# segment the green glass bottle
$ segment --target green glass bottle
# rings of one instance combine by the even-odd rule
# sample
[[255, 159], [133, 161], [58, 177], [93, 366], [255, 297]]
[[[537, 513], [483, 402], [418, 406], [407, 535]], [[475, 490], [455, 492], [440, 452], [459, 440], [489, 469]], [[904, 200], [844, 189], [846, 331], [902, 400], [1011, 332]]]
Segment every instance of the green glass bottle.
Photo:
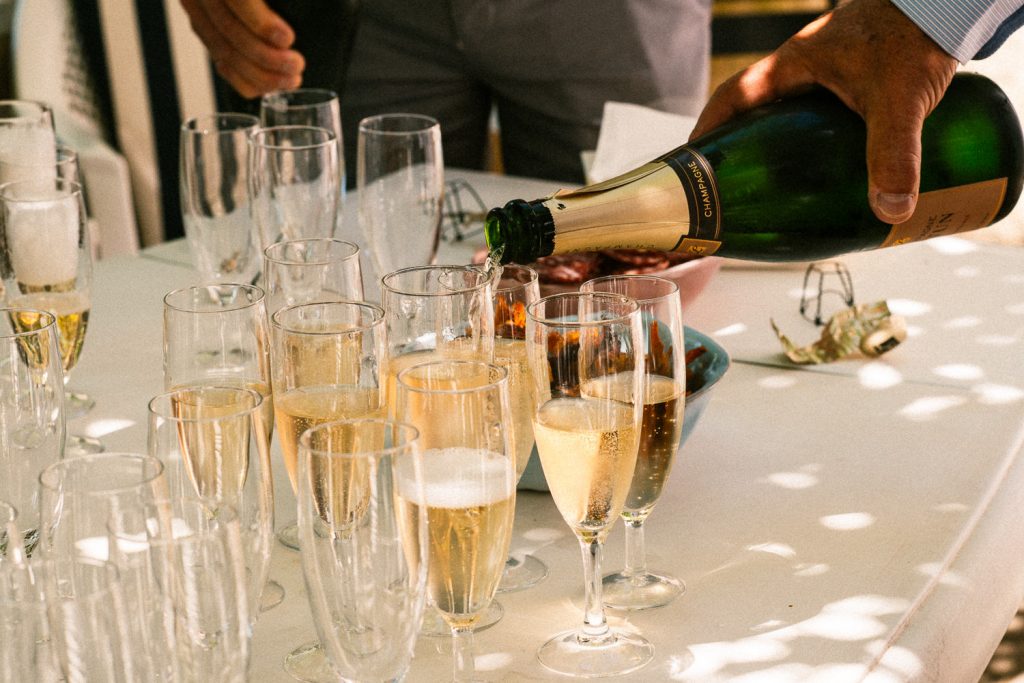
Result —
[[611, 180], [534, 201], [514, 200], [487, 213], [485, 235], [491, 256], [501, 262], [528, 263], [548, 254], [616, 248], [655, 249], [765, 261], [816, 260], [850, 252], [890, 246], [984, 227], [1006, 216], [1015, 205], [1024, 185], [1024, 145], [1020, 123], [1008, 98], [992, 81], [977, 74], [956, 74], [945, 96], [923, 125], [920, 195], [916, 212], [908, 222], [893, 226], [877, 220], [867, 202], [866, 131], [863, 120], [831, 93], [821, 90], [760, 107], [653, 161]]

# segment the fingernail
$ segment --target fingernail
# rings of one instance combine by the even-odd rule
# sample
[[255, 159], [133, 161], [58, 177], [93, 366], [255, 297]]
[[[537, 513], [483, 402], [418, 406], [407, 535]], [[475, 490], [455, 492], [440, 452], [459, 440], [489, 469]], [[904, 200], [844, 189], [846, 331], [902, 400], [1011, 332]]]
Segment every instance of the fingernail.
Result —
[[915, 194], [891, 193], [880, 192], [875, 194], [874, 208], [892, 223], [899, 223], [908, 220], [916, 207], [916, 198]]

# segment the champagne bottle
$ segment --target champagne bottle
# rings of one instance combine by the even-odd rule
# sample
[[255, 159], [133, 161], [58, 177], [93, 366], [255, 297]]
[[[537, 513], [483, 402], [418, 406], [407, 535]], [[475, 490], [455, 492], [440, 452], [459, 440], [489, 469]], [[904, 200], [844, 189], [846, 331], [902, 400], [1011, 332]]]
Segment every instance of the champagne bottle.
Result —
[[528, 263], [548, 254], [616, 248], [651, 249], [767, 261], [816, 260], [850, 252], [886, 247], [984, 227], [1008, 215], [1022, 192], [1024, 151], [1020, 122], [1006, 95], [990, 80], [977, 74], [956, 74], [943, 99], [923, 125], [920, 193], [916, 210], [907, 222], [893, 226], [882, 222], [872, 213], [867, 199], [866, 128], [861, 118], [825, 89], [762, 106], [649, 163], [610, 180], [534, 201], [513, 200], [488, 212], [484, 230], [492, 261]]

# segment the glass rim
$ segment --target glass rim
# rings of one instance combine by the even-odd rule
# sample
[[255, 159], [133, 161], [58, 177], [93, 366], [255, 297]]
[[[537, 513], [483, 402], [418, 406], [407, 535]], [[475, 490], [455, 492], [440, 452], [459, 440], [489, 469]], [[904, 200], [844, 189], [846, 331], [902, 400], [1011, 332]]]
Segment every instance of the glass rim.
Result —
[[[42, 202], [58, 201], [62, 199], [78, 198], [82, 202], [83, 192], [83, 187], [80, 182], [65, 178], [56, 177], [52, 178], [35, 178], [15, 180], [0, 184], [0, 200], [8, 204], [32, 204]], [[10, 188], [29, 187], [31, 186], [57, 188], [58, 196], [41, 197], [33, 193], [28, 197], [9, 196]], [[55, 156], [53, 164], [54, 169], [59, 164]], [[49, 162], [45, 166], [50, 167]]]
[[0, 338], [7, 339], [15, 339], [24, 338], [37, 335], [44, 330], [50, 330], [56, 333], [56, 323], [57, 319], [55, 315], [48, 311], [26, 307], [9, 307], [5, 306], [0, 308], [0, 315], [9, 316], [12, 311], [27, 312], [38, 314], [41, 318], [45, 318], [50, 321], [43, 323], [38, 329], [19, 331], [13, 330], [9, 333], [4, 333], [0, 334]]
[[[300, 461], [307, 454], [315, 454], [319, 457], [346, 459], [360, 459], [370, 457], [377, 459], [409, 450], [417, 445], [420, 435], [419, 429], [410, 423], [388, 418], [353, 418], [327, 422], [305, 430], [300, 436], [297, 446]], [[404, 439], [399, 445], [384, 446], [370, 450], [364, 450], [348, 452], [338, 452], [314, 447], [310, 444], [314, 434], [343, 425], [359, 425], [362, 424], [376, 424], [382, 427], [408, 434], [410, 438]]]
[[652, 303], [679, 295], [679, 286], [670, 279], [650, 274], [629, 275], [625, 274], [611, 274], [590, 279], [581, 284], [580, 289], [581, 293], [617, 293], [603, 290], [582, 289], [593, 283], [616, 282], [639, 282], [643, 281], [665, 286], [666, 290], [663, 294], [641, 297], [629, 295], [623, 295], [634, 299], [641, 304]]
[[[326, 265], [334, 263], [344, 263], [358, 256], [361, 250], [358, 245], [353, 242], [332, 237], [310, 237], [276, 242], [266, 247], [263, 251], [264, 257], [275, 264], [290, 265]], [[272, 255], [272, 251], [283, 249], [284, 246], [293, 246], [301, 243], [328, 244], [349, 247], [351, 251], [339, 259], [325, 257], [307, 261], [294, 260], [279, 256]]]
[[165, 466], [159, 458], [145, 453], [127, 452], [105, 452], [78, 456], [71, 458], [64, 458], [48, 465], [39, 473], [38, 478], [39, 484], [47, 490], [56, 492], [61, 490], [60, 481], [50, 481], [54, 472], [67, 467], [99, 461], [112, 461], [116, 460], [131, 461], [147, 464], [156, 464], [154, 473], [131, 485], [87, 491], [76, 491], [74, 495], [93, 496], [109, 496], [131, 491], [152, 483], [164, 474]]
[[[380, 306], [371, 302], [348, 300], [337, 300], [333, 301], [296, 303], [280, 308], [271, 315], [271, 325], [282, 332], [293, 335], [328, 336], [342, 335], [347, 336], [370, 331], [379, 326], [383, 325], [386, 317], [384, 309]], [[335, 306], [340, 305], [368, 310], [374, 314], [372, 319], [366, 324], [359, 324], [344, 330], [311, 330], [297, 329], [284, 323], [279, 319], [286, 313], [302, 308], [311, 308], [317, 306]]]
[[[195, 135], [223, 134], [251, 128], [260, 128], [260, 120], [255, 116], [239, 112], [216, 112], [192, 117], [184, 121], [180, 127], [180, 132]], [[227, 127], [221, 127], [220, 122], [226, 123], [231, 122], [238, 124]], [[200, 124], [210, 124], [215, 124], [208, 127], [199, 128]]]
[[[147, 409], [150, 415], [155, 416], [170, 422], [181, 423], [201, 423], [214, 422], [224, 419], [241, 417], [245, 415], [250, 415], [261, 408], [264, 398], [258, 391], [245, 387], [233, 386], [211, 382], [207, 384], [197, 384], [184, 386], [166, 391], [151, 398], [147, 405]], [[196, 390], [217, 390], [248, 394], [254, 397], [254, 402], [251, 408], [239, 408], [231, 412], [207, 417], [182, 417], [175, 415], [170, 404], [172, 399], [175, 395]], [[165, 401], [167, 405], [167, 410], [163, 409]]]
[[529, 266], [518, 264], [509, 264], [502, 266], [502, 276], [505, 271], [510, 269], [516, 272], [525, 273], [529, 279], [522, 281], [517, 281], [515, 285], [504, 287], [498, 285], [502, 277], [495, 278], [495, 286], [493, 291], [495, 295], [506, 294], [533, 284], [539, 281], [539, 274], [537, 270]]
[[[314, 108], [325, 104], [329, 104], [333, 102], [340, 102], [337, 92], [328, 88], [306, 87], [276, 90], [263, 94], [260, 99], [261, 106], [267, 103], [272, 102], [275, 97], [286, 97], [294, 95], [318, 95], [323, 96], [323, 99], [316, 101], [299, 103], [287, 102], [286, 106], [283, 110], [293, 110]], [[269, 107], [277, 111], [281, 111], [281, 108], [273, 107]]]
[[[324, 127], [303, 125], [276, 125], [278, 126], [260, 127], [254, 132], [251, 139], [253, 145], [267, 150], [297, 152], [315, 150], [325, 148], [336, 147], [337, 137], [334, 132]], [[323, 138], [319, 141], [300, 144], [290, 144], [272, 143], [267, 140], [268, 133], [300, 132], [299, 131]]]
[[[206, 284], [191, 285], [172, 290], [163, 296], [163, 302], [166, 307], [178, 312], [194, 314], [216, 314], [241, 310], [258, 305], [265, 299], [265, 291], [260, 287], [256, 285], [240, 283], [223, 283], [219, 284], [210, 283]], [[200, 290], [214, 290], [222, 288], [252, 292], [255, 298], [227, 307], [204, 309], [198, 309], [194, 306], [188, 307], [173, 302], [174, 299], [187, 292], [196, 292]]]
[[[481, 266], [471, 264], [469, 265], [426, 265], [405, 267], [388, 273], [381, 278], [381, 286], [387, 293], [405, 296], [436, 297], [446, 297], [458, 294], [464, 294], [480, 290], [486, 285], [493, 282], [493, 278], [488, 278], [485, 269]], [[440, 272], [451, 271], [472, 272], [481, 276], [481, 281], [478, 285], [461, 288], [453, 287], [445, 291], [408, 291], [404, 289], [400, 289], [393, 285], [389, 281], [417, 271], [436, 271]]]
[[[0, 499], [0, 521], [7, 523], [13, 523], [17, 521], [19, 513], [17, 506], [11, 503], [6, 500]], [[1, 519], [6, 515], [6, 520]]]
[[[406, 367], [396, 375], [396, 381], [404, 390], [425, 394], [455, 395], [472, 393], [497, 387], [508, 383], [508, 369], [492, 362], [466, 359], [439, 359], [419, 363]], [[422, 370], [431, 366], [476, 366], [484, 368], [489, 372], [495, 370], [499, 371], [497, 378], [493, 379], [489, 377], [487, 381], [477, 386], [463, 388], [443, 389], [435, 389], [411, 386], [404, 381], [402, 377], [410, 375], [416, 370]]]
[[[586, 328], [624, 323], [631, 317], [640, 313], [640, 304], [636, 299], [624, 295], [602, 292], [561, 292], [544, 297], [527, 305], [526, 309], [528, 318], [539, 324], [551, 327], [578, 328]], [[585, 297], [614, 301], [621, 304], [631, 305], [632, 310], [599, 320], [586, 321], [545, 318], [536, 314], [536, 310], [542, 306], [557, 300], [581, 299]]]
[[[437, 118], [422, 114], [398, 112], [373, 115], [363, 118], [358, 125], [358, 130], [360, 134], [366, 133], [385, 136], [403, 136], [411, 134], [420, 134], [431, 131], [436, 128], [440, 129], [440, 124]], [[375, 125], [386, 121], [397, 121], [399, 120], [414, 121], [419, 123], [421, 127], [415, 127], [403, 130], [378, 129]]]
[[[46, 103], [41, 101], [35, 100], [11, 98], [2, 98], [0, 101], [0, 108], [7, 106], [14, 108], [21, 106], [37, 107], [40, 115], [50, 114], [51, 118], [51, 126], [52, 124], [52, 107]], [[24, 116], [0, 116], [0, 123], [18, 121], [28, 118]]]
[[[193, 494], [187, 494], [176, 498], [164, 497], [139, 502], [137, 506], [147, 512], [151, 508], [172, 507], [179, 504], [198, 505], [206, 509], [217, 511], [211, 518], [217, 521], [218, 525], [225, 523], [241, 524], [241, 517], [235, 505], [212, 496]], [[188, 535], [169, 538], [137, 538], [137, 534], [130, 534], [124, 531], [113, 528], [112, 522], [108, 521], [105, 525], [110, 536], [116, 539], [129, 540], [133, 542], [159, 546], [172, 545], [183, 540], [187, 541], [198, 538], [202, 535], [197, 533], [195, 529], [190, 528]], [[222, 520], [221, 516], [225, 514], [226, 518]]]
[[[123, 581], [121, 569], [112, 561], [100, 559], [81, 554], [66, 556], [55, 556], [47, 554], [34, 553], [22, 562], [8, 562], [0, 563], [0, 575], [8, 575], [12, 572], [28, 572], [39, 580], [33, 582], [38, 592], [42, 590], [42, 578], [38, 575], [42, 569], [62, 565], [84, 565], [94, 567], [108, 576], [102, 585], [82, 591], [75, 589], [73, 601], [93, 604], [101, 600], [109, 600], [108, 596], [119, 591]], [[30, 608], [46, 609], [45, 603], [31, 598], [23, 600], [5, 598], [0, 594], [0, 606], [7, 610], [13, 607], [21, 609]]]

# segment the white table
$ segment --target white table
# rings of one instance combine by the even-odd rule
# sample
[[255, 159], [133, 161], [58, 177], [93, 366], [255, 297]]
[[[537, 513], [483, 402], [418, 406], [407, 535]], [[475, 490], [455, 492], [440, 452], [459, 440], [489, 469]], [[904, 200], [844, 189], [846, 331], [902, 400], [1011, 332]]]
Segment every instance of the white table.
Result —
[[[797, 341], [810, 341], [818, 333], [797, 314], [802, 269], [723, 269], [686, 316], [686, 324], [717, 337], [735, 359], [675, 469], [661, 502], [646, 527], [650, 566], [672, 571], [687, 581], [687, 594], [665, 608], [630, 614], [610, 613], [612, 624], [641, 631], [656, 645], [656, 661], [625, 681], [977, 681], [1024, 593], [1024, 459], [1024, 293], [1024, 251], [953, 240], [846, 258], [859, 302], [885, 298], [908, 317], [913, 334], [902, 346], [878, 360], [855, 359], [812, 369], [796, 369], [783, 359], [767, 320], [771, 316]], [[71, 384], [96, 396], [93, 413], [68, 426], [100, 436], [111, 450], [144, 450], [147, 399], [161, 390], [161, 296], [194, 280], [181, 242], [98, 263], [90, 334]], [[506, 611], [501, 623], [477, 635], [477, 669], [498, 681], [550, 679], [533, 654], [551, 634], [576, 625], [581, 616], [582, 572], [578, 546], [547, 494], [532, 492], [519, 495], [513, 548], [534, 551], [552, 570], [547, 580], [530, 590], [498, 596]], [[293, 647], [316, 636], [305, 597], [298, 554], [276, 546], [271, 574], [287, 588], [285, 604], [262, 615], [255, 634], [252, 681], [290, 681], [280, 662]], [[547, 184], [466, 173], [490, 204], [549, 191]], [[420, 640], [408, 681], [439, 681], [451, 675], [449, 655], [438, 652], [438, 640]], [[280, 467], [277, 480], [279, 526], [294, 519], [294, 499]], [[621, 567], [623, 542], [620, 524], [607, 544], [605, 570]]]

